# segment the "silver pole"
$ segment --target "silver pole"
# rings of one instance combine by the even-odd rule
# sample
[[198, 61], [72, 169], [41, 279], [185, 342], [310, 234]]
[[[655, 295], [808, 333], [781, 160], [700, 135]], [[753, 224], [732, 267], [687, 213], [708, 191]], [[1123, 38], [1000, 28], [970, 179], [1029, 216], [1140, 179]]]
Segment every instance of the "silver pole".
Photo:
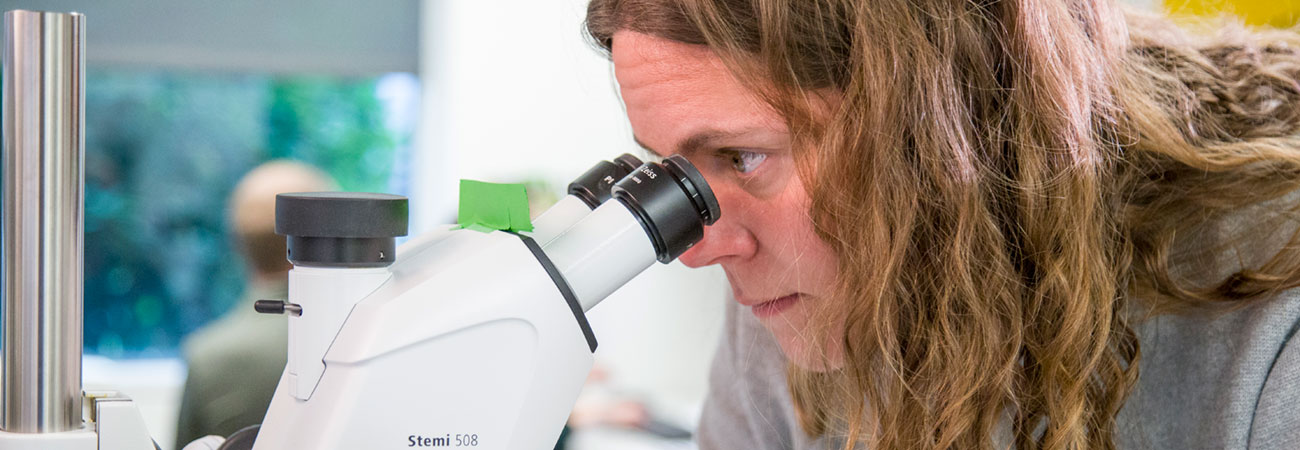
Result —
[[5, 40], [3, 55], [3, 305], [0, 311], [3, 323], [2, 411], [0, 429], [14, 433], [49, 433], [80, 429], [82, 420], [81, 364], [82, 352], [84, 132], [84, 15], [14, 10], [4, 14]]

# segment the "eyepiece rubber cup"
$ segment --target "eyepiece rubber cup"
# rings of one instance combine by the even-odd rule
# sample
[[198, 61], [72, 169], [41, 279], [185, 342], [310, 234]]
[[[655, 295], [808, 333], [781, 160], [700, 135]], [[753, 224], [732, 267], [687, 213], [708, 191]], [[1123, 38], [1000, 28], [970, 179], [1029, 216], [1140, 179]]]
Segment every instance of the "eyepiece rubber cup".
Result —
[[721, 212], [717, 199], [704, 177], [687, 159], [679, 155], [672, 155], [662, 163], [675, 177], [699, 212], [706, 226], [713, 225], [720, 216]]

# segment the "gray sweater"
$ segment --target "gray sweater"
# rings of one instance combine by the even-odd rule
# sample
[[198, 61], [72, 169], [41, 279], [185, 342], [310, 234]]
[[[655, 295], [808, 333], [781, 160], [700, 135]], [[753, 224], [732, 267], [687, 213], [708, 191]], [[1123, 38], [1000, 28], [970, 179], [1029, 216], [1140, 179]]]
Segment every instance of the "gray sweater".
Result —
[[[1300, 287], [1224, 315], [1164, 315], [1142, 322], [1136, 328], [1143, 351], [1138, 383], [1118, 417], [1117, 442], [1120, 449], [1300, 449], [1300, 338], [1295, 337], [1300, 321]], [[743, 449], [837, 449], [843, 446], [807, 438], [796, 422], [785, 378], [786, 363], [776, 342], [750, 312], [730, 300], [723, 335], [710, 376], [710, 392], [703, 411], [698, 435], [700, 450]], [[1196, 279], [1213, 280], [1242, 265], [1251, 266], [1259, 261], [1241, 257], [1239, 249], [1218, 252], [1210, 264], [1190, 265], [1182, 276], [1207, 275]], [[1213, 239], [1235, 229], [1223, 225], [1199, 231], [1195, 239]], [[1256, 244], [1276, 250], [1277, 240]], [[1245, 250], [1247, 254], [1265, 255], [1258, 248]], [[1194, 251], [1182, 254], [1194, 260]]]

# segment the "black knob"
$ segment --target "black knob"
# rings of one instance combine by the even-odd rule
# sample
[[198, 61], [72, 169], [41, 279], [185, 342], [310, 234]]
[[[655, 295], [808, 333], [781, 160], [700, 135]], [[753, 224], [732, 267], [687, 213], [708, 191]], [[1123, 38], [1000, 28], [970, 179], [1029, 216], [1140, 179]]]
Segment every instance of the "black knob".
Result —
[[276, 198], [276, 233], [287, 237], [288, 259], [296, 265], [326, 267], [385, 267], [395, 261], [395, 238], [408, 233], [408, 202], [405, 197], [387, 194], [343, 192], [281, 193]]
[[287, 302], [283, 300], [257, 300], [254, 304], [254, 308], [256, 312], [264, 314], [285, 314], [286, 312], [292, 315], [299, 316], [303, 315], [301, 305]]

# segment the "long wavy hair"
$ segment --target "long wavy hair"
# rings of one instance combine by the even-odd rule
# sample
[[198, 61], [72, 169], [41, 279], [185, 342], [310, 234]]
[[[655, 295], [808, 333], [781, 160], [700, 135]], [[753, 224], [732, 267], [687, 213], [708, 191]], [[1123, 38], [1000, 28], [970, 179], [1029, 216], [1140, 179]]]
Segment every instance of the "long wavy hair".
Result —
[[[958, 0], [595, 0], [588, 6], [587, 31], [595, 44], [609, 52], [616, 31], [629, 30], [708, 48], [785, 118], [794, 136], [795, 155], [812, 199], [810, 214], [817, 234], [837, 253], [840, 278], [819, 323], [846, 323], [835, 337], [844, 352], [844, 364], [824, 373], [790, 367], [789, 387], [804, 431], [878, 449], [990, 448], [996, 445], [1048, 449], [1113, 448], [1116, 416], [1136, 381], [1141, 352], [1131, 323], [1149, 313], [1180, 313], [1238, 307], [1300, 284], [1300, 235], [1292, 234], [1258, 264], [1208, 282], [1178, 275], [1186, 262], [1214, 255], [1180, 251], [1195, 229], [1249, 205], [1265, 205], [1293, 224], [1300, 209], [1285, 195], [1300, 188], [1300, 41], [1294, 33], [1216, 26], [1210, 38], [1102, 1]], [[1226, 243], [1253, 238], [1240, 232]]]

